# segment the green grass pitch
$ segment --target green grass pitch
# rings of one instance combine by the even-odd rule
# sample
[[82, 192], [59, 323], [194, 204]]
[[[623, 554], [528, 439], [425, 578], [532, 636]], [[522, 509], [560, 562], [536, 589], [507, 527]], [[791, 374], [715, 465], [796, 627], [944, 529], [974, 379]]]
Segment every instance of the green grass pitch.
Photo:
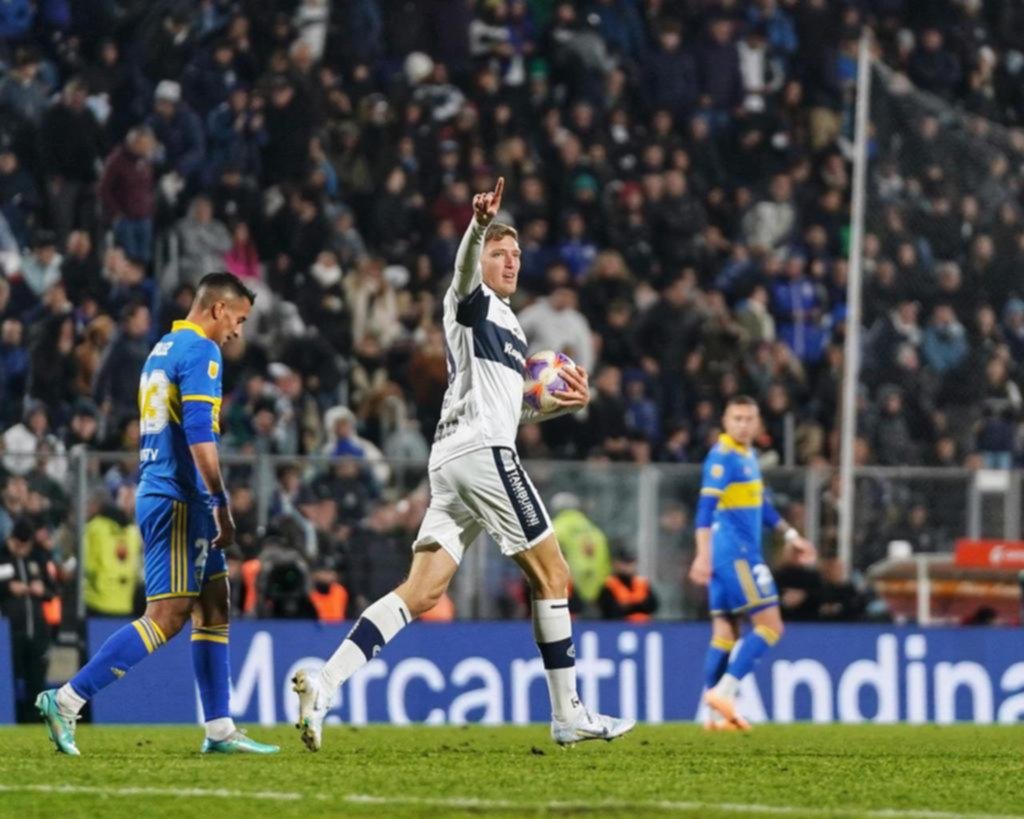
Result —
[[0, 728], [0, 816], [25, 818], [235, 816], [284, 818], [288, 817], [355, 816], [404, 817], [582, 815], [617, 816], [679, 815], [712, 819], [744, 816], [913, 818], [1024, 816], [1024, 730], [1015, 727], [761, 726], [749, 735], [705, 734], [694, 725], [642, 726], [613, 744], [590, 742], [566, 751], [551, 744], [545, 727], [328, 727], [320, 754], [306, 752], [293, 728], [251, 728], [254, 737], [283, 745], [279, 756], [199, 756], [200, 729], [193, 727], [80, 727], [81, 759], [56, 755], [41, 725]]

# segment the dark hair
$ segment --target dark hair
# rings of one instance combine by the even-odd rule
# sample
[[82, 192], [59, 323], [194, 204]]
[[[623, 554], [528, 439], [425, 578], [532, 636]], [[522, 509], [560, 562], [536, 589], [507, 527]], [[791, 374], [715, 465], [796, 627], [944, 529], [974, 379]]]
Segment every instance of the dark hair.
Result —
[[725, 407], [726, 410], [733, 406], [752, 406], [756, 408], [758, 407], [757, 401], [751, 396], [743, 394], [739, 394], [731, 397], [728, 400]]
[[247, 299], [251, 305], [255, 303], [256, 294], [251, 290], [235, 275], [229, 272], [221, 271], [204, 275], [198, 284], [194, 303], [203, 308], [211, 306], [213, 302], [228, 295]]

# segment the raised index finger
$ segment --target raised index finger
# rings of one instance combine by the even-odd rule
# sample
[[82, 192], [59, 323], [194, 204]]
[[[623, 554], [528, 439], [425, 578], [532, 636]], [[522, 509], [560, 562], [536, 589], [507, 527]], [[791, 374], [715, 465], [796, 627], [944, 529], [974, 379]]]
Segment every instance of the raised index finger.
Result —
[[493, 194], [493, 203], [496, 207], [500, 202], [503, 192], [505, 180], [503, 176], [498, 178]]

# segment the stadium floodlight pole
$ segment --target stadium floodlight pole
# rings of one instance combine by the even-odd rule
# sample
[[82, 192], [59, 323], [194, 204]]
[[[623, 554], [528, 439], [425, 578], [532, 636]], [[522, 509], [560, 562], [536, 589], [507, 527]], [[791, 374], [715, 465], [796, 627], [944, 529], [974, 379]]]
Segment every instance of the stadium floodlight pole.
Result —
[[855, 123], [854, 164], [851, 218], [851, 237], [849, 251], [849, 272], [847, 288], [847, 307], [842, 394], [840, 472], [839, 558], [847, 569], [852, 563], [853, 517], [855, 505], [854, 454], [857, 429], [856, 406], [861, 335], [861, 313], [863, 242], [866, 195], [867, 149], [869, 118], [871, 66], [870, 44], [872, 32], [865, 26], [859, 42]]

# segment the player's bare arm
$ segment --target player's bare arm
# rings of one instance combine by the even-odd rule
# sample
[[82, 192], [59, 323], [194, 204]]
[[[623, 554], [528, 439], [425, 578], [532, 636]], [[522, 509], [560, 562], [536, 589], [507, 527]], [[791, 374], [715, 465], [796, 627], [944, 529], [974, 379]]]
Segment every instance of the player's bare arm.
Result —
[[692, 582], [699, 585], [708, 585], [711, 575], [711, 528], [704, 527], [696, 529], [696, 554], [689, 572], [689, 577]]
[[486, 229], [492, 223], [500, 208], [504, 186], [504, 177], [498, 179], [494, 191], [476, 194], [473, 199], [474, 217], [461, 241], [456, 255], [455, 270], [452, 287], [457, 295], [461, 297], [469, 295], [480, 282], [481, 278], [480, 261]]

